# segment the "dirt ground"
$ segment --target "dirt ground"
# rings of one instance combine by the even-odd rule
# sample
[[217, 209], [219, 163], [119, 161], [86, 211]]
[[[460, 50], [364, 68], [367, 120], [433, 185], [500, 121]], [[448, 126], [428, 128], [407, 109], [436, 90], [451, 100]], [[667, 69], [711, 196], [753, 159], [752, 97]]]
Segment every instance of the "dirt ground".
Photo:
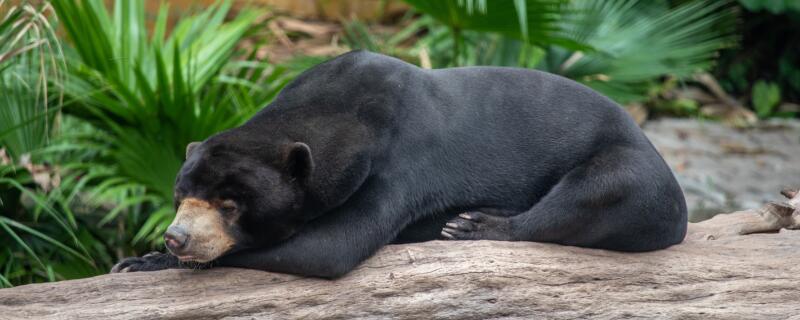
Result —
[[720, 212], [729, 212], [750, 208], [756, 208], [766, 202], [782, 200], [779, 190], [786, 187], [800, 188], [800, 122], [796, 120], [771, 120], [749, 129], [735, 129], [717, 122], [682, 119], [664, 119], [646, 122], [643, 129], [675, 173], [685, 193], [692, 222], [704, 220]]

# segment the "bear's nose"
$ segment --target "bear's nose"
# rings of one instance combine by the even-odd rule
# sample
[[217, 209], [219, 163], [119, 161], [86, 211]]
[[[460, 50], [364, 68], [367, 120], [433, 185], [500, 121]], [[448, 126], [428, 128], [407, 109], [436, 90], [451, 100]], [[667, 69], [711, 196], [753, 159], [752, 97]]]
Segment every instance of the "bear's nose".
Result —
[[171, 252], [176, 253], [185, 246], [188, 238], [188, 234], [186, 232], [182, 227], [178, 226], [170, 226], [166, 232], [164, 236], [165, 243], [167, 247]]

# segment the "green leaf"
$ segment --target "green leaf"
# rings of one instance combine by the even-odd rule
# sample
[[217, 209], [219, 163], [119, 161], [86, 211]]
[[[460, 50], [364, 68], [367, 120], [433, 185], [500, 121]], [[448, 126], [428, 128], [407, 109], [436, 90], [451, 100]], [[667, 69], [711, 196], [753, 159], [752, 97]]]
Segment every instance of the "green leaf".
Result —
[[91, 166], [73, 165], [71, 169], [84, 173], [82, 182], [72, 186], [86, 189], [82, 192], [93, 204], [104, 204], [104, 211], [90, 223], [92, 228], [101, 230], [124, 223], [123, 245], [156, 245], [173, 212], [172, 197], [175, 177], [182, 163], [186, 144], [192, 141], [204, 140], [211, 135], [242, 123], [271, 101], [294, 74], [265, 62], [253, 61], [242, 63], [233, 58], [240, 56], [236, 45], [256, 27], [255, 23], [260, 14], [259, 10], [243, 9], [229, 19], [232, 0], [220, 1], [202, 10], [188, 13], [168, 29], [169, 12], [166, 2], [161, 5], [153, 23], [147, 20], [142, 1], [115, 0], [111, 11], [103, 0], [81, 1], [59, 1], [53, 5], [64, 26], [64, 31], [75, 51], [67, 56], [69, 66], [64, 91], [71, 102], [63, 108], [65, 114], [92, 124], [93, 134], [71, 137], [70, 144], [84, 146], [96, 155]]
[[27, 242], [23, 240], [20, 236], [9, 227], [6, 221], [11, 219], [0, 216], [0, 226], [5, 230], [7, 234], [11, 236], [18, 245], [23, 248], [26, 253], [31, 257], [43, 268], [45, 268], [45, 264], [41, 259], [27, 243]]
[[490, 32], [496, 32], [505, 36], [525, 41], [537, 45], [545, 45], [556, 44], [573, 49], [590, 50], [588, 46], [574, 40], [563, 33], [559, 21], [569, 10], [564, 0], [496, 0], [492, 1], [482, 0], [440, 0], [436, 1], [418, 0], [404, 0], [416, 9], [432, 16], [449, 27], [458, 30], [470, 30]]
[[[712, 67], [718, 50], [734, 45], [736, 39], [733, 35], [733, 11], [726, 7], [727, 1], [705, 2], [701, 1], [687, 2], [674, 8], [670, 8], [656, 1], [600, 1], [576, 0], [571, 3], [575, 14], [565, 18], [563, 28], [568, 31], [574, 39], [586, 42], [598, 51], [593, 52], [569, 51], [563, 53], [560, 58], [545, 66], [546, 70], [558, 73], [579, 81], [613, 98], [621, 103], [647, 99], [648, 84], [663, 75], [672, 75], [680, 79]], [[548, 53], [557, 55], [564, 49], [550, 47]]]
[[50, 138], [54, 127], [53, 122], [60, 106], [60, 93], [48, 84], [53, 81], [59, 81], [61, 77], [62, 57], [59, 44], [48, 17], [47, 5], [34, 5], [24, 1], [17, 5], [7, 5], [7, 1], [0, 1], [0, 77], [0, 143], [14, 159], [44, 146]]
[[0, 287], [13, 287], [13, 284], [2, 274], [0, 274]]
[[781, 14], [787, 12], [800, 12], [800, 1], [794, 0], [738, 0], [740, 4], [748, 10], [757, 12], [765, 9], [773, 14]]
[[754, 85], [752, 91], [752, 102], [757, 114], [760, 118], [766, 118], [771, 115], [780, 102], [781, 96], [780, 91], [780, 87], [775, 83], [759, 80]]

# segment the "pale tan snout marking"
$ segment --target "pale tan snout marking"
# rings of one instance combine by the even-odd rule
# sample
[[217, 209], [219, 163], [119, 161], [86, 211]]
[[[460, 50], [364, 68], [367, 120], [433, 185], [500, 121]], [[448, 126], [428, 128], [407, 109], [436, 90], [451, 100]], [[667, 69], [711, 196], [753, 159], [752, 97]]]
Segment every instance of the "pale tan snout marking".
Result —
[[231, 237], [226, 228], [224, 219], [214, 205], [207, 201], [195, 198], [187, 198], [182, 200], [177, 212], [176, 217], [170, 226], [178, 226], [184, 229], [187, 233], [189, 237], [185, 249], [181, 250], [180, 256], [191, 257], [188, 261], [207, 262], [215, 259], [220, 256], [234, 246], [235, 240]]

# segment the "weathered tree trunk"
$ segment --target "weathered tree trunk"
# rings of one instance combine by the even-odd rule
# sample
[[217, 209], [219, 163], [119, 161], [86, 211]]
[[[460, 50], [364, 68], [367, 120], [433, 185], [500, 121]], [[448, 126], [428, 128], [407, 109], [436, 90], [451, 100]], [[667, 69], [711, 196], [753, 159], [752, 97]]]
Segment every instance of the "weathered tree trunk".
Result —
[[452, 242], [435, 241], [421, 244], [388, 246], [349, 275], [336, 281], [314, 279], [242, 269], [172, 270], [158, 272], [114, 274], [79, 280], [30, 285], [0, 290], [0, 318], [64, 319], [171, 318], [270, 318], [277, 319], [300, 318], [394, 318], [417, 319], [445, 318], [466, 319], [511, 318], [618, 318], [641, 317], [665, 318], [800, 319], [800, 231], [790, 230], [800, 226], [800, 195], [786, 192], [793, 200], [759, 209], [718, 216], [705, 222], [690, 225], [690, 231], [684, 243], [662, 251], [632, 254], [537, 243], [476, 241]]

